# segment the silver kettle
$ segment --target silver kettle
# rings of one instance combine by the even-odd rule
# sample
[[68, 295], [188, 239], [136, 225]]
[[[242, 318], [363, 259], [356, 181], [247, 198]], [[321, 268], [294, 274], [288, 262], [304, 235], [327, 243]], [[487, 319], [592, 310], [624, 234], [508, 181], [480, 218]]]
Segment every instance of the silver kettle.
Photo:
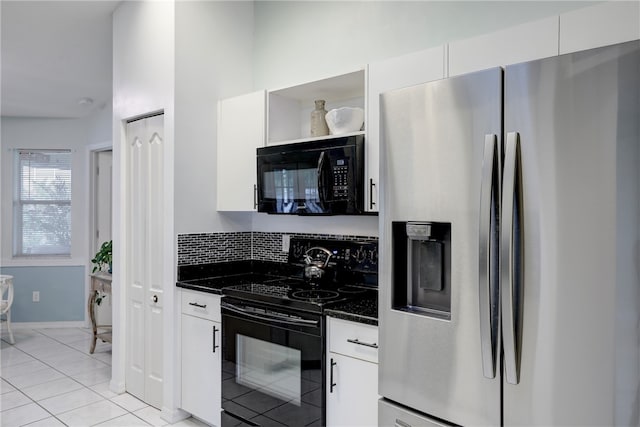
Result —
[[[312, 282], [316, 282], [322, 279], [325, 273], [325, 269], [328, 265], [329, 261], [333, 254], [328, 249], [321, 247], [312, 247], [305, 252], [304, 259], [305, 261], [304, 278]], [[322, 259], [322, 255], [326, 255], [323, 261]], [[320, 252], [314, 256], [314, 252]]]

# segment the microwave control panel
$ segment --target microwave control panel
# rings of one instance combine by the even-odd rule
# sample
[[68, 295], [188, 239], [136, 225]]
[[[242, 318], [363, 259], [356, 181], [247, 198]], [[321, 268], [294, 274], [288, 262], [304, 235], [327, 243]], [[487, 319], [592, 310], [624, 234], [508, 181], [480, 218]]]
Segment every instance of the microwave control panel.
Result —
[[341, 158], [343, 159], [336, 159], [334, 164], [332, 165], [333, 185], [333, 196], [334, 200], [343, 200], [348, 199], [349, 195], [349, 163], [348, 159]]

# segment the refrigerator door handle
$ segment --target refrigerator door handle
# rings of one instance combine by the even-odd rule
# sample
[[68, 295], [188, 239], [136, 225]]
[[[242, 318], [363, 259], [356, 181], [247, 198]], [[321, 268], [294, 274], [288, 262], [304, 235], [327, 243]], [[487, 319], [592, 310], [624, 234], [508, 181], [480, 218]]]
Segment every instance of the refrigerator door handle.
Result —
[[505, 162], [503, 181], [501, 229], [501, 248], [500, 261], [501, 275], [500, 286], [504, 353], [506, 381], [511, 384], [519, 384], [522, 325], [523, 271], [523, 260], [522, 183], [520, 165], [520, 135], [516, 132], [509, 132], [506, 139]]
[[498, 282], [499, 272], [497, 266], [499, 242], [497, 224], [500, 188], [497, 138], [496, 134], [486, 134], [485, 140], [480, 192], [479, 239], [479, 318], [483, 373], [486, 378], [495, 378], [496, 372], [499, 318], [499, 291]]

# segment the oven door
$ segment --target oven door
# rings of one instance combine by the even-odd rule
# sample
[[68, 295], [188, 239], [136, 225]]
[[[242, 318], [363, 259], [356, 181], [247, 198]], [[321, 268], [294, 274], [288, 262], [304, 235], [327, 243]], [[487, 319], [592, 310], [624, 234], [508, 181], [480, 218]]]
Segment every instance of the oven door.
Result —
[[275, 425], [295, 426], [324, 425], [325, 400], [324, 385], [324, 352], [322, 315], [312, 313], [298, 313], [231, 298], [225, 296], [222, 301], [223, 358], [222, 377], [222, 426], [248, 426]]

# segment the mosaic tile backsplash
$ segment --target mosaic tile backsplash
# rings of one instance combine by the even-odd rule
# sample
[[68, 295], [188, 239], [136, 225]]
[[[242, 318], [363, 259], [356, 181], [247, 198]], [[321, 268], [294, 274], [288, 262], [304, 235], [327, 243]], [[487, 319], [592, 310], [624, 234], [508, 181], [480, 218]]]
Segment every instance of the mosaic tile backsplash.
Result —
[[188, 265], [205, 264], [217, 262], [238, 261], [251, 259], [252, 240], [251, 236], [252, 232], [232, 232], [230, 233], [216, 233], [182, 234], [178, 234], [178, 265]]
[[358, 240], [377, 241], [378, 237], [365, 236], [319, 234], [291, 233], [265, 232], [233, 232], [231, 233], [217, 233], [183, 234], [178, 235], [178, 266], [195, 265], [230, 261], [253, 260], [279, 262], [287, 262], [287, 252], [282, 252], [282, 236], [286, 234], [292, 237], [301, 238], [330, 239], [360, 241]]

